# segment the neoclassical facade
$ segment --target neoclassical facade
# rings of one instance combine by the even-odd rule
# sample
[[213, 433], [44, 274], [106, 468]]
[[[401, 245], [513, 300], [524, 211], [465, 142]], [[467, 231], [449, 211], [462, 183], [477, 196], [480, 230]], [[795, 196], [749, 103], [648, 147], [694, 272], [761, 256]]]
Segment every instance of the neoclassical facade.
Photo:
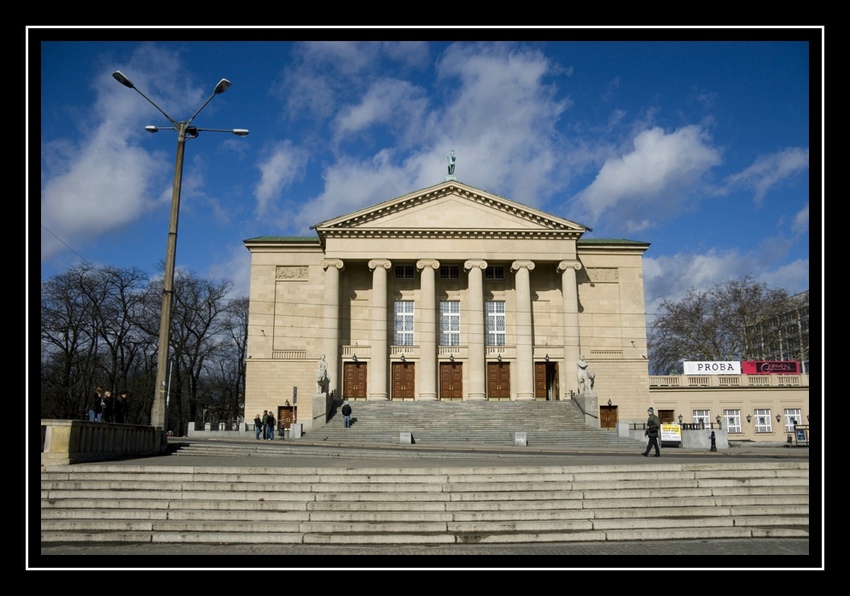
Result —
[[[305, 430], [324, 424], [326, 403], [316, 395], [325, 390], [333, 397], [357, 400], [567, 400], [579, 393], [578, 364], [582, 358], [592, 375], [592, 388], [600, 403], [615, 402], [620, 419], [642, 419], [649, 397], [642, 257], [650, 245], [638, 241], [583, 239], [588, 228], [450, 179], [443, 183], [317, 224], [315, 237], [259, 237], [244, 241], [252, 257], [245, 405], [246, 416], [291, 405]], [[327, 376], [317, 384], [317, 362]]]

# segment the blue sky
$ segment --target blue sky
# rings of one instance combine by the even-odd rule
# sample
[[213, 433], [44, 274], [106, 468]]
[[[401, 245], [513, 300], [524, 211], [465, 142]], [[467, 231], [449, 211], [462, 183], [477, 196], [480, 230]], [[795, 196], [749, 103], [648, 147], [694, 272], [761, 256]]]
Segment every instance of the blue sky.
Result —
[[[255, 32], [232, 30], [207, 34], [207, 42], [184, 30], [125, 31], [104, 42], [104, 32], [71, 31], [62, 42], [58, 31], [31, 31], [28, 72], [36, 94], [27, 104], [36, 123], [28, 142], [40, 145], [40, 188], [28, 188], [30, 232], [39, 231], [42, 280], [81, 262], [140, 268], [157, 278], [165, 254], [177, 138], [176, 131], [145, 132], [145, 125], [169, 126], [168, 120], [140, 95], [116, 82], [111, 74], [118, 69], [172, 118], [185, 121], [204, 103], [222, 77], [233, 85], [211, 101], [192, 122], [200, 128], [249, 128], [247, 138], [207, 131], [186, 142], [176, 264], [199, 275], [232, 280], [235, 295], [248, 295], [250, 256], [242, 240], [265, 235], [313, 235], [310, 225], [444, 181], [448, 151], [455, 150], [459, 181], [593, 228], [587, 238], [625, 238], [652, 243], [644, 259], [647, 312], [651, 315], [660, 299], [680, 299], [690, 287], [702, 288], [746, 275], [793, 293], [809, 289], [810, 199], [821, 213], [821, 71], [811, 72], [810, 58], [821, 56], [821, 29], [785, 32], [770, 42], [763, 34], [746, 36], [757, 41], [597, 41], [586, 30], [578, 41], [538, 41], [539, 30], [524, 42], [520, 32], [502, 31], [489, 42], [258, 41]], [[325, 31], [322, 38], [382, 39], [381, 32]], [[437, 30], [415, 35], [421, 39], [472, 38], [461, 31]], [[307, 38], [304, 31], [278, 30], [268, 39]], [[555, 30], [546, 37], [568, 39], [572, 30]]]

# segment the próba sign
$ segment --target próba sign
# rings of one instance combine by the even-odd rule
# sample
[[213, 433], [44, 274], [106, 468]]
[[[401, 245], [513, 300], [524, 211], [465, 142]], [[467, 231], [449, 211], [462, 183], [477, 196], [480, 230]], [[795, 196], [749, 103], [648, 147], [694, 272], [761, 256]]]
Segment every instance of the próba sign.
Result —
[[687, 361], [683, 363], [685, 375], [729, 374], [730, 375], [737, 375], [741, 374], [741, 363], [738, 361], [695, 361], [691, 362]]

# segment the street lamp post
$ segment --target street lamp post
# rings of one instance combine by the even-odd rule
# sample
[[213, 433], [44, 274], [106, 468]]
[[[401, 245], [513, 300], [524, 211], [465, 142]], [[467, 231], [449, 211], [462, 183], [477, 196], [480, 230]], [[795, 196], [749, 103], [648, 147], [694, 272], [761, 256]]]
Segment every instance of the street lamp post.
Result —
[[[216, 95], [225, 92], [232, 84], [226, 79], [221, 79], [215, 88], [213, 93], [187, 121], [177, 122], [142, 92], [120, 71], [115, 71], [112, 76], [121, 84], [136, 91], [166, 117], [172, 126], [164, 128], [175, 130], [178, 134], [177, 147], [166, 254], [158, 348], [158, 355], [154, 398], [151, 413], [151, 425], [164, 429], [166, 412], [166, 373], [168, 365], [174, 272], [175, 264], [179, 208], [181, 191], [185, 140], [191, 138], [196, 138], [201, 131], [214, 132], [226, 132], [243, 137], [249, 134], [248, 129], [207, 129], [191, 126], [191, 122], [212, 99]], [[150, 125], [145, 127], [148, 132], [155, 133], [162, 128]]]

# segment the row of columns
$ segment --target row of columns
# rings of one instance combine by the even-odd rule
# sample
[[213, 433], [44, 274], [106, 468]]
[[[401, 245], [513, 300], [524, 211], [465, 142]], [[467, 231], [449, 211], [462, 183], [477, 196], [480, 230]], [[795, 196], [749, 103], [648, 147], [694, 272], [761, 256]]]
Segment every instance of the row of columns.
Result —
[[[468, 276], [469, 319], [466, 323], [469, 329], [469, 388], [466, 397], [469, 401], [486, 399], [485, 378], [486, 313], [484, 307], [483, 274], [489, 263], [481, 259], [470, 259], [463, 264]], [[417, 261], [416, 266], [420, 273], [420, 301], [421, 325], [419, 334], [420, 360], [424, 373], [420, 379], [419, 400], [437, 400], [436, 272], [441, 265], [437, 259], [426, 258]], [[387, 358], [378, 356], [388, 354], [387, 276], [392, 264], [389, 259], [372, 259], [367, 263], [372, 275], [372, 300], [371, 359], [368, 382], [370, 400], [387, 400]], [[516, 260], [510, 266], [515, 273], [517, 341], [517, 400], [534, 400], [532, 312], [530, 273], [536, 266], [531, 260]], [[321, 263], [325, 271], [324, 305], [324, 351], [328, 356], [329, 392], [339, 388], [339, 300], [340, 274], [344, 267], [342, 259], [326, 259]], [[561, 274], [564, 314], [563, 327], [566, 370], [574, 370], [580, 354], [576, 273], [582, 265], [576, 260], [563, 260], [556, 267]], [[565, 390], [578, 388], [571, 383], [561, 385]]]

